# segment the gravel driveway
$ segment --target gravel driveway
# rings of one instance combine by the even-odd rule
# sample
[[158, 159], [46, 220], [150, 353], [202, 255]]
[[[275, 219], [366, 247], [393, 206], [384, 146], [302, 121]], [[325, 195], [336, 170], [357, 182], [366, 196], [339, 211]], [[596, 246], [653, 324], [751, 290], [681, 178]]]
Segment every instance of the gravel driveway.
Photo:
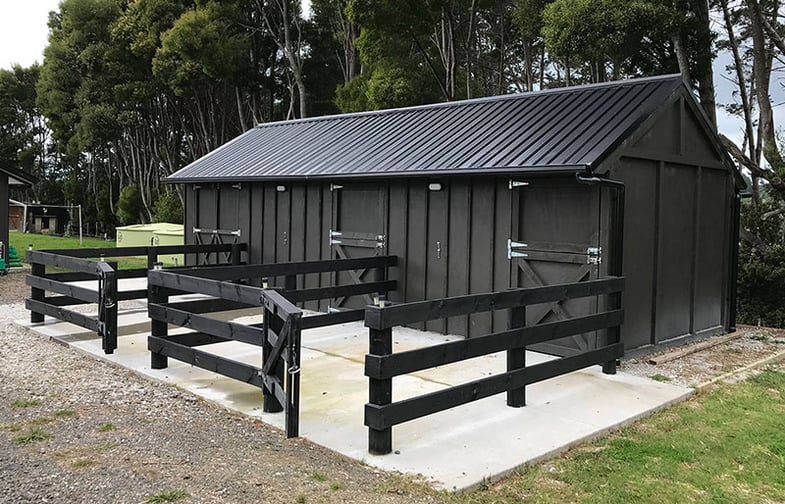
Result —
[[126, 371], [41, 338], [12, 324], [11, 320], [28, 317], [22, 303], [28, 292], [21, 272], [0, 277], [0, 500], [3, 504], [43, 502], [54, 503], [140, 503], [165, 492], [186, 493], [179, 503], [280, 503], [341, 502], [373, 503], [436, 502], [440, 497], [429, 488], [397, 475], [377, 471], [303, 440], [287, 440], [280, 432], [253, 420], [236, 415], [171, 386], [150, 382]]

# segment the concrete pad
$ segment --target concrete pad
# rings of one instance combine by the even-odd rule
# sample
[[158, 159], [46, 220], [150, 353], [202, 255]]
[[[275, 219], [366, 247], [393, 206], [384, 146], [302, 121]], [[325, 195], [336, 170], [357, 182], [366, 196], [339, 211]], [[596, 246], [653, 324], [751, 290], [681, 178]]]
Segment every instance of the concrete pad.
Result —
[[[343, 454], [383, 469], [423, 476], [437, 488], [467, 489], [487, 479], [500, 477], [521, 466], [551, 456], [581, 441], [595, 437], [689, 396], [693, 390], [621, 373], [612, 376], [602, 375], [599, 365], [527, 387], [527, 407], [509, 408], [502, 394], [393, 427], [393, 454], [375, 457], [367, 452], [367, 430], [363, 424], [363, 412], [368, 394], [368, 381], [364, 374], [364, 359], [368, 343], [367, 330], [358, 322], [302, 332], [300, 436]], [[170, 359], [169, 368], [162, 370], [150, 370], [145, 332], [122, 335], [114, 355], [103, 355], [99, 338], [85, 334], [83, 329], [59, 322], [54, 323], [48, 322], [30, 327], [35, 331], [154, 379], [170, 383], [233, 410], [259, 419], [278, 428], [284, 428], [284, 414], [262, 413], [262, 394], [258, 388]], [[412, 397], [502, 372], [506, 361], [505, 355], [500, 353], [396, 378], [393, 387], [394, 400]], [[427, 346], [458, 338], [405, 328], [395, 328], [394, 333], [394, 352]], [[234, 342], [204, 346], [203, 350], [257, 366], [261, 366], [261, 350], [255, 346]], [[534, 364], [553, 358], [527, 351], [527, 363]], [[135, 323], [144, 313], [121, 314], [121, 323]], [[246, 312], [235, 320], [247, 322], [260, 320], [258, 314]]]

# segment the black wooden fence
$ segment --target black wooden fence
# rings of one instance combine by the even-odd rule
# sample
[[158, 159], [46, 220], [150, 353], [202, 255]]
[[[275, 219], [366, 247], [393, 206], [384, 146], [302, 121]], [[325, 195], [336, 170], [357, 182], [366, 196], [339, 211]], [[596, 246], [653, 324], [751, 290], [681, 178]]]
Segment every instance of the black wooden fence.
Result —
[[[31, 323], [43, 322], [46, 315], [95, 331], [102, 339], [102, 349], [109, 355], [117, 348], [118, 329], [117, 324], [118, 301], [147, 298], [147, 289], [119, 290], [118, 279], [144, 278], [157, 261], [160, 255], [181, 254], [196, 256], [221, 253], [228, 254], [227, 259], [235, 264], [240, 264], [242, 251], [247, 250], [247, 244], [227, 244], [223, 245], [175, 245], [171, 246], [34, 250], [27, 250], [26, 261], [32, 265], [31, 274], [27, 276], [26, 282], [31, 288], [31, 297], [26, 300], [26, 308], [31, 311]], [[147, 256], [148, 268], [118, 269], [116, 262], [105, 261], [109, 258]], [[65, 307], [84, 304], [98, 304], [98, 313], [94, 317]], [[98, 280], [97, 289], [76, 285], [77, 282]], [[47, 266], [59, 270], [47, 272]], [[47, 296], [47, 291], [59, 295]]]
[[[365, 364], [365, 373], [369, 378], [369, 402], [365, 408], [365, 425], [369, 427], [369, 452], [383, 455], [392, 451], [392, 426], [507, 391], [508, 406], [519, 407], [525, 405], [525, 386], [602, 362], [604, 373], [615, 373], [615, 361], [623, 355], [624, 347], [620, 340], [619, 328], [623, 320], [621, 294], [624, 288], [624, 279], [616, 277], [598, 280], [440, 299], [384, 307], [367, 306], [364, 324], [369, 327], [370, 345]], [[500, 309], [510, 309], [510, 329], [505, 331], [393, 354], [392, 327]], [[392, 402], [393, 377], [502, 351], [507, 351], [507, 372], [420, 396]], [[525, 306], [541, 303], [608, 294], [608, 311], [525, 328]], [[527, 367], [525, 363], [525, 347], [563, 337], [607, 329], [604, 345], [575, 355]]]
[[[151, 368], [164, 369], [170, 357], [261, 388], [264, 396], [264, 412], [285, 411], [287, 437], [298, 436], [300, 348], [302, 330], [361, 320], [365, 310], [351, 310], [303, 317], [303, 312], [294, 304], [321, 299], [375, 293], [382, 295], [396, 288], [396, 281], [384, 280], [387, 268], [396, 264], [394, 255], [355, 259], [316, 261], [263, 265], [231, 266], [170, 270], [153, 270], [148, 273], [148, 312], [153, 324], [147, 346], [151, 353]], [[354, 284], [304, 289], [296, 289], [298, 275], [319, 274], [327, 272], [346, 271], [370, 268], [377, 269], [376, 280]], [[198, 349], [202, 345], [236, 341], [261, 347], [263, 365], [258, 367], [235, 361]], [[208, 313], [263, 306], [262, 323], [246, 324], [216, 319]], [[271, 289], [236, 282], [269, 281], [277, 277], [285, 278], [283, 289]], [[169, 301], [170, 296], [184, 292], [205, 294], [205, 299]], [[188, 328], [192, 332], [169, 335], [168, 324]]]
[[[148, 349], [151, 353], [151, 368], [156, 369], [167, 368], [169, 357], [261, 388], [264, 395], [264, 412], [285, 411], [287, 437], [298, 437], [299, 395], [299, 370], [302, 311], [275, 290], [189, 276], [173, 272], [153, 270], [148, 275], [149, 291], [148, 313], [152, 321], [151, 334], [148, 338]], [[262, 366], [258, 367], [233, 360], [199, 349], [201, 345], [237, 341], [262, 347]], [[263, 322], [259, 324], [244, 324], [210, 317], [207, 313], [250, 307], [263, 307]], [[200, 300], [168, 302], [170, 294], [185, 292], [201, 293], [211, 297]], [[191, 332], [169, 335], [168, 324], [189, 328]]]

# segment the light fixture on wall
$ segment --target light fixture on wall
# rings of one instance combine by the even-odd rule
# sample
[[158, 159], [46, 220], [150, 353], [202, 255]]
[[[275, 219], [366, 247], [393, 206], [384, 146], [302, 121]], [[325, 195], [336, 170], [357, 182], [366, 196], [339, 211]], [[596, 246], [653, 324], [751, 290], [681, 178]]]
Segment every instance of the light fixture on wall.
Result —
[[276, 191], [279, 192], [286, 192], [287, 189], [285, 185], [277, 185], [276, 187]]
[[439, 182], [433, 182], [429, 183], [428, 188], [431, 191], [441, 191], [442, 189], [442, 184]]

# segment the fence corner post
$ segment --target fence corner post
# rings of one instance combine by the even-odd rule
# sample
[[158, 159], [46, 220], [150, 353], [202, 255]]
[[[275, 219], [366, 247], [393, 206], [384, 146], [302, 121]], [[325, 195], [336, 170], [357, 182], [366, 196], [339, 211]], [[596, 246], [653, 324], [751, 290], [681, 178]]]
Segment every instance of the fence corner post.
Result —
[[[616, 344], [621, 342], [621, 326], [616, 326], [606, 330], [607, 334], [608, 344]], [[602, 372], [605, 374], [614, 375], [617, 371], [617, 361], [615, 357], [611, 360], [607, 361], [602, 364]], [[609, 295], [610, 303], [613, 309], [623, 309], [622, 292], [617, 292]]]
[[[389, 454], [392, 450], [392, 427], [378, 428], [369, 426], [369, 453], [378, 455]], [[392, 403], [392, 378], [383, 379], [369, 378], [369, 404], [377, 406], [384, 406]], [[369, 328], [369, 354], [380, 356], [392, 354], [392, 328], [379, 329]]]
[[[161, 304], [168, 302], [168, 294], [163, 286], [151, 285], [148, 288], [148, 306], [154, 303]], [[159, 338], [166, 338], [168, 335], [168, 322], [151, 319], [151, 336]], [[150, 350], [151, 354], [151, 369], [163, 369], [168, 367], [168, 358], [166, 355]]]
[[[46, 266], [43, 264], [34, 262], [32, 265], [31, 275], [39, 277], [45, 277], [45, 272]], [[31, 300], [43, 302], [45, 299], [45, 290], [32, 287], [31, 290]], [[44, 322], [44, 314], [35, 312], [31, 310], [31, 323], [37, 323]]]
[[[526, 351], [525, 347], [507, 349], [507, 371], [508, 373], [525, 367], [526, 361]], [[526, 397], [525, 384], [519, 388], [511, 389], [507, 391], [507, 405], [511, 407], [522, 407], [526, 405]], [[525, 326], [525, 306], [510, 308], [509, 319], [509, 329], [521, 328]]]

